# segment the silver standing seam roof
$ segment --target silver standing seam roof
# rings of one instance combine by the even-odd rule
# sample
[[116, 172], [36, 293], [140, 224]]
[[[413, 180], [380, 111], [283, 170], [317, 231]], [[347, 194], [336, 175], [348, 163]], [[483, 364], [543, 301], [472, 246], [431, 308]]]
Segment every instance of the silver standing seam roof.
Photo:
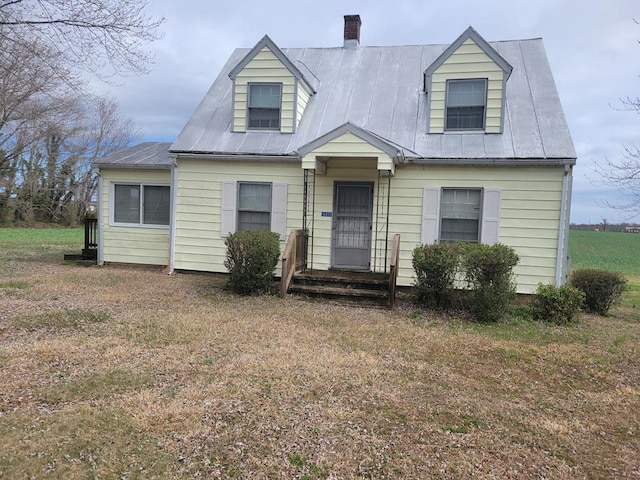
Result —
[[401, 152], [409, 162], [442, 163], [468, 163], [476, 158], [478, 163], [521, 164], [575, 164], [576, 154], [542, 41], [538, 39], [490, 42], [491, 46], [513, 69], [506, 85], [504, 131], [501, 135], [470, 132], [435, 134], [427, 133], [427, 94], [424, 90], [424, 75], [427, 70], [450, 45], [437, 45], [361, 47], [356, 49], [332, 48], [289, 48], [280, 50], [301, 71], [303, 66], [318, 80], [317, 91], [311, 98], [295, 133], [259, 131], [232, 132], [233, 110], [233, 83], [230, 75], [252, 49], [236, 49], [170, 149], [174, 153], [201, 154], [227, 156], [298, 156], [298, 149], [341, 126], [350, 123], [400, 148]]
[[125, 168], [148, 169], [170, 169], [172, 164], [172, 159], [169, 155], [170, 142], [144, 142], [95, 161], [93, 165], [99, 168]]

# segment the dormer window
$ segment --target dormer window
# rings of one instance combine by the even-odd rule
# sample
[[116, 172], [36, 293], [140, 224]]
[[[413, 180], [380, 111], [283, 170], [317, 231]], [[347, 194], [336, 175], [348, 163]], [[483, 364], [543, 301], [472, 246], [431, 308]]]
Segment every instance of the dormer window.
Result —
[[270, 83], [266, 84], [249, 84], [248, 118], [247, 120], [249, 129], [280, 129], [282, 88], [282, 84]]
[[446, 107], [446, 130], [483, 130], [485, 126], [486, 96], [487, 88], [487, 79], [466, 79], [464, 80], [447, 80]]

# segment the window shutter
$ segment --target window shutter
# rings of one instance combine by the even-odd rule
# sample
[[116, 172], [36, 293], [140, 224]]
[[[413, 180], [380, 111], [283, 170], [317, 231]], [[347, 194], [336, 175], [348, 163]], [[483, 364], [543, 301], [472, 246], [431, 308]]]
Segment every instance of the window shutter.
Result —
[[287, 202], [287, 191], [288, 185], [280, 183], [273, 183], [272, 200], [272, 208], [271, 231], [279, 234], [281, 240], [286, 239], [286, 224]]
[[422, 224], [421, 237], [421, 244], [434, 244], [438, 239], [439, 210], [440, 202], [440, 188], [428, 187], [424, 187], [423, 192]]
[[482, 243], [490, 245], [497, 243], [499, 236], [499, 228], [501, 204], [501, 190], [493, 189], [485, 189], [484, 194], [482, 212], [482, 219], [481, 242]]
[[221, 201], [221, 215], [220, 224], [221, 226], [220, 235], [224, 237], [236, 231], [236, 205], [237, 199], [236, 188], [237, 190], [236, 182], [222, 182]]

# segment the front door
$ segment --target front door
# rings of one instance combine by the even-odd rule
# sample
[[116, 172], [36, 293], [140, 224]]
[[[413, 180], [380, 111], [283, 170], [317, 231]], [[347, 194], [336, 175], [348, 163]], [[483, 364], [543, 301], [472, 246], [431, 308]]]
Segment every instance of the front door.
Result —
[[335, 182], [334, 187], [334, 202], [333, 211], [331, 267], [337, 269], [360, 270], [368, 271], [370, 267], [373, 199], [373, 183], [353, 182]]

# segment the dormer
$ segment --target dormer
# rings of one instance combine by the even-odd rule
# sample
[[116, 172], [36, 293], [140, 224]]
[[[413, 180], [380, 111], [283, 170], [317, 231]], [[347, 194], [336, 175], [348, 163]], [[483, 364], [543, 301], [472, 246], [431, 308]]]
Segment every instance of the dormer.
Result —
[[469, 132], [490, 133], [503, 133], [506, 84], [513, 67], [487, 42], [470, 26], [462, 35], [447, 48], [424, 72], [424, 84], [428, 105], [427, 131], [432, 134]]
[[266, 34], [229, 74], [233, 84], [233, 115], [232, 132], [260, 131], [288, 133], [295, 133], [310, 97], [316, 93], [318, 81], [302, 63], [293, 63]]

